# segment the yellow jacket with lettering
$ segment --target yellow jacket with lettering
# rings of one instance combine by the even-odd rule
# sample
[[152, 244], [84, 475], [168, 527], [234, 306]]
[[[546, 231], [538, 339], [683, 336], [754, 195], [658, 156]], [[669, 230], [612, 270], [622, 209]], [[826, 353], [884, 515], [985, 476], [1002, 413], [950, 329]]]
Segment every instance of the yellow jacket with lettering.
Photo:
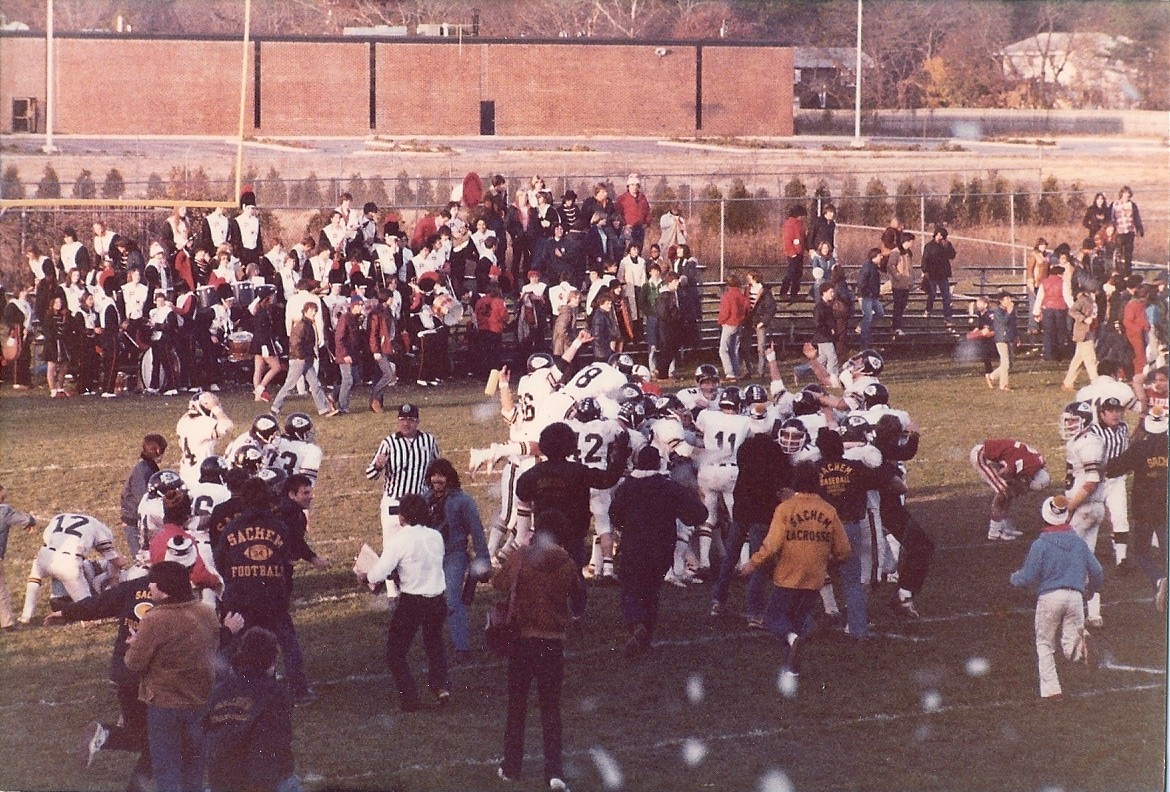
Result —
[[850, 545], [842, 524], [834, 508], [819, 496], [809, 493], [797, 493], [776, 508], [766, 537], [760, 549], [751, 556], [751, 564], [758, 566], [774, 559], [776, 563], [773, 574], [773, 583], [778, 587], [798, 589], [819, 589], [823, 585], [829, 561], [840, 562], [849, 557]]

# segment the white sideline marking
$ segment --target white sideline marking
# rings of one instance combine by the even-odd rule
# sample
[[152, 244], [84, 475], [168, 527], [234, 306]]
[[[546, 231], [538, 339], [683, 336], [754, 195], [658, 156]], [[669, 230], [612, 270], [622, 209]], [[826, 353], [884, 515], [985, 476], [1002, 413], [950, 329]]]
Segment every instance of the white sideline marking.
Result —
[[[497, 755], [486, 758], [465, 758], [429, 764], [423, 763], [402, 766], [398, 772], [433, 772], [462, 767], [489, 767], [498, 765], [503, 757]], [[797, 725], [789, 725], [771, 728], [759, 728], [733, 732], [719, 732], [703, 735], [699, 739], [709, 742], [777, 737], [804, 727]], [[848, 719], [831, 720], [826, 724], [830, 729], [872, 723], [881, 723], [928, 717], [920, 708], [895, 713], [876, 713]], [[968, 704], [943, 706], [930, 715], [994, 710], [1027, 705], [1032, 699], [988, 702], [984, 704]], [[670, 738], [637, 744], [625, 743], [613, 750], [620, 753], [661, 749], [681, 746], [696, 736], [691, 734], [684, 737]], [[1116, 693], [1139, 692], [1166, 687], [1161, 683], [1146, 683], [1093, 690], [1067, 695], [1071, 698], [1089, 698]], [[312, 781], [306, 781], [307, 786], [315, 786], [342, 783], [370, 777], [371, 773], [367, 773], [327, 778], [315, 774]], [[589, 756], [591, 748], [568, 750], [564, 756], [577, 757]], [[533, 762], [543, 754], [525, 753], [525, 762]]]

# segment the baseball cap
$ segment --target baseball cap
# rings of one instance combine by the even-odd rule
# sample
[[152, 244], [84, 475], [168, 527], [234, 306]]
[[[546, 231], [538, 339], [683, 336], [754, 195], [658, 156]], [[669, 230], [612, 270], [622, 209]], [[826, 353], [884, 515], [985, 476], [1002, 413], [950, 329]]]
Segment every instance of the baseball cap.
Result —
[[350, 297], [349, 302], [349, 306], [358, 305], [362, 305], [365, 301], [363, 297], [359, 295], [355, 294]]
[[1109, 397], [1101, 401], [1098, 407], [1099, 411], [1112, 410], [1123, 410], [1124, 406], [1117, 397]]
[[409, 403], [404, 403], [399, 408], [397, 416], [400, 419], [408, 419], [419, 420], [420, 414], [417, 406]]
[[1063, 495], [1059, 495], [1048, 498], [1044, 502], [1041, 509], [1042, 516], [1046, 523], [1053, 525], [1061, 525], [1067, 523], [1069, 518], [1068, 501]]

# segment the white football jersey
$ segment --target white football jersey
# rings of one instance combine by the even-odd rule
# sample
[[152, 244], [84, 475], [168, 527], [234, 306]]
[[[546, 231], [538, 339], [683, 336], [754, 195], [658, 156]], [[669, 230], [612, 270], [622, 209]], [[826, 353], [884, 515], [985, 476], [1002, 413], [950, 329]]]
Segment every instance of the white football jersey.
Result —
[[92, 517], [80, 514], [64, 513], [56, 516], [49, 521], [42, 534], [44, 545], [52, 549], [75, 554], [83, 558], [95, 551], [108, 559], [115, 558], [117, 553], [114, 547], [112, 531], [109, 527]]
[[697, 409], [703, 409], [718, 410], [718, 402], [720, 394], [720, 389], [717, 389], [714, 395], [709, 400], [703, 394], [698, 386], [679, 390], [675, 395], [688, 411], [694, 412]]
[[204, 459], [214, 455], [218, 440], [231, 429], [232, 423], [226, 419], [222, 421], [213, 416], [185, 414], [177, 423], [176, 430], [180, 443], [181, 458], [179, 471], [185, 483], [190, 486], [198, 482], [200, 466]]
[[569, 425], [577, 433], [578, 443], [578, 455], [581, 463], [593, 469], [605, 469], [608, 464], [610, 447], [619, 435], [627, 430], [614, 420], [603, 418], [587, 422], [569, 421]]
[[[192, 506], [191, 510], [193, 520], [197, 520], [201, 531], [206, 530], [205, 525], [215, 507], [231, 498], [231, 491], [223, 484], [211, 482], [200, 482], [188, 488]], [[160, 506], [159, 515], [161, 521], [161, 500], [157, 500]]]
[[307, 475], [315, 481], [319, 472], [323, 457], [323, 451], [319, 445], [306, 441], [281, 436], [271, 445], [270, 456], [266, 458], [266, 463], [270, 466], [282, 469], [289, 475], [300, 474]]
[[614, 367], [602, 362], [594, 362], [584, 367], [563, 384], [560, 390], [570, 396], [577, 401], [587, 397], [599, 398], [603, 396], [611, 398], [615, 398], [619, 395], [621, 387], [627, 383], [627, 377]]
[[1093, 423], [1099, 423], [1098, 407], [1101, 402], [1108, 398], [1117, 398], [1126, 410], [1134, 409], [1138, 402], [1131, 385], [1106, 375], [1100, 375], [1089, 384], [1078, 390], [1075, 397], [1076, 401], [1089, 401], [1093, 408]]
[[746, 415], [749, 427], [748, 436], [753, 436], [757, 434], [771, 434], [774, 428], [787, 417], [782, 412], [780, 407], [775, 404], [768, 404], [764, 412], [758, 415], [748, 406]]
[[540, 400], [536, 405], [534, 417], [529, 424], [531, 436], [524, 439], [538, 442], [540, 434], [545, 428], [553, 423], [567, 421], [570, 413], [576, 404], [572, 397], [562, 392], [557, 391], [549, 394]]
[[506, 422], [509, 426], [509, 439], [516, 442], [538, 441], [539, 430], [534, 430], [534, 423], [537, 418], [538, 404], [553, 393], [560, 378], [560, 371], [555, 366], [538, 370], [521, 377], [516, 389], [512, 412], [503, 414]]
[[704, 410], [696, 417], [696, 429], [703, 434], [704, 450], [700, 458], [701, 464], [722, 464], [736, 461], [736, 455], [739, 448], [751, 432], [751, 420], [746, 416], [708, 410]]
[[865, 410], [856, 411], [856, 414], [863, 416], [871, 425], [876, 426], [877, 422], [885, 415], [892, 415], [897, 418], [903, 431], [907, 430], [911, 422], [909, 414], [905, 411], [898, 409], [892, 408], [887, 405], [880, 404]]
[[842, 396], [852, 410], [859, 410], [864, 408], [865, 404], [863, 396], [863, 392], [868, 385], [879, 383], [878, 378], [866, 375], [848, 376], [844, 371], [841, 376], [841, 380], [844, 386], [844, 392]]
[[1066, 496], [1070, 496], [1076, 490], [1086, 483], [1094, 482], [1099, 484], [1086, 502], [1102, 502], [1105, 497], [1105, 488], [1100, 485], [1103, 480], [1105, 457], [1105, 448], [1102, 438], [1090, 431], [1084, 431], [1066, 443]]

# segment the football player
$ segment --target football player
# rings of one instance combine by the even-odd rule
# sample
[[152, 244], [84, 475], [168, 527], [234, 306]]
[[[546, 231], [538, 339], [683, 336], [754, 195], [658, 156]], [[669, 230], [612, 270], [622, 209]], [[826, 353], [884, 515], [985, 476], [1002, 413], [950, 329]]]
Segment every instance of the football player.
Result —
[[215, 507], [229, 499], [231, 494], [225, 483], [228, 467], [222, 456], [210, 456], [201, 463], [200, 481], [188, 489], [192, 504], [191, 510], [192, 516], [198, 518], [200, 530], [207, 530], [206, 523]]
[[718, 370], [713, 364], [702, 364], [695, 370], [695, 378], [696, 386], [679, 390], [675, 395], [687, 410], [696, 415], [698, 411], [708, 409], [717, 410], [719, 388], [721, 380]]
[[[222, 455], [224, 459], [233, 459], [237, 451], [244, 445], [255, 445], [261, 448], [267, 458], [272, 452], [273, 445], [280, 432], [280, 426], [275, 417], [267, 413], [255, 418], [247, 431], [232, 441], [225, 449]], [[188, 487], [192, 486], [188, 481]]]
[[[563, 378], [560, 390], [578, 402], [587, 397], [595, 398], [606, 397], [615, 401], [620, 401], [621, 390], [629, 381], [627, 375], [619, 368], [604, 362], [591, 362], [570, 376]], [[617, 357], [624, 358], [629, 364], [628, 368], [631, 372], [634, 364], [628, 355], [623, 354]]]
[[[677, 404], [678, 400], [670, 396], [659, 400], [661, 407], [657, 418], [653, 420], [650, 431], [650, 444], [656, 447], [673, 481], [697, 490], [696, 474], [692, 458], [695, 452], [694, 435], [689, 433], [675, 411], [681, 411], [689, 418], [689, 413], [679, 405], [675, 407], [666, 406], [672, 401]], [[685, 587], [696, 580], [688, 569], [688, 561], [694, 560], [690, 550], [690, 541], [695, 529], [677, 520], [675, 552], [671, 570], [665, 576], [665, 581], [679, 587]]]
[[695, 420], [696, 428], [703, 438], [703, 450], [698, 459], [698, 485], [709, 516], [698, 529], [699, 545], [699, 575], [704, 578], [710, 574], [710, 555], [719, 513], [719, 505], [722, 500], [730, 520], [734, 504], [733, 493], [738, 472], [737, 461], [738, 448], [752, 431], [749, 417], [740, 414], [741, 398], [739, 388], [732, 386], [721, 391], [718, 401], [719, 411], [701, 410]]
[[112, 585], [117, 583], [120, 572], [126, 565], [116, 551], [111, 529], [91, 516], [67, 513], [57, 515], [49, 521], [42, 535], [44, 545], [35, 556], [27, 583], [23, 608], [19, 623], [26, 626], [30, 623], [44, 577], [48, 577], [61, 583], [71, 600], [77, 602], [96, 593], [82, 568], [91, 552], [99, 553], [107, 564], [106, 584]]
[[[578, 401], [568, 423], [577, 435], [579, 461], [588, 467], [600, 470], [607, 469], [612, 445], [625, 431], [618, 421], [604, 417], [598, 398], [586, 397]], [[590, 494], [590, 511], [593, 519], [594, 533], [591, 562], [595, 579], [604, 584], [616, 584], [616, 577], [614, 571], [614, 540], [609, 511], [616, 482], [613, 487], [602, 489], [592, 488]]]
[[[1061, 437], [1066, 443], [1065, 449], [1067, 466], [1066, 493], [1071, 528], [1085, 540], [1091, 550], [1095, 553], [1098, 532], [1104, 516], [1105, 488], [1101, 485], [1105, 461], [1105, 446], [1101, 436], [1091, 431], [1094, 415], [1092, 404], [1086, 401], [1074, 401], [1065, 406], [1061, 414], [1059, 429]], [[1100, 593], [1096, 593], [1088, 600], [1086, 626], [1100, 628], [1102, 624]]]
[[769, 399], [768, 393], [761, 385], [751, 384], [743, 390], [743, 400], [745, 407], [745, 413], [748, 420], [748, 435], [764, 434], [773, 435], [776, 423], [780, 418], [780, 408]]
[[[139, 551], [138, 560], [144, 563], [149, 563], [149, 545], [154, 536], [161, 531], [164, 523], [163, 497], [168, 491], [186, 491], [186, 486], [179, 474], [170, 470], [159, 470], [148, 479], [147, 489], [138, 505], [138, 529]], [[193, 520], [192, 524], [198, 526], [198, 520]]]
[[189, 486], [198, 483], [200, 476], [200, 465], [205, 458], [214, 455], [217, 441], [232, 431], [234, 424], [226, 414], [218, 396], [210, 392], [200, 392], [190, 397], [187, 413], [177, 422], [176, 429], [181, 448], [180, 475]]
[[285, 422], [283, 434], [272, 443], [270, 454], [265, 458], [265, 465], [283, 470], [287, 476], [298, 474], [306, 475], [315, 483], [324, 457], [323, 451], [313, 438], [314, 425], [310, 415], [300, 412], [289, 415]]
[[1051, 483], [1043, 455], [1031, 446], [1009, 438], [987, 439], [972, 448], [969, 456], [972, 465], [982, 478], [993, 490], [987, 539], [1013, 541], [1023, 535], [1016, 529], [1012, 523], [1010, 513], [1011, 504], [1015, 498], [1027, 491], [1042, 491]]

